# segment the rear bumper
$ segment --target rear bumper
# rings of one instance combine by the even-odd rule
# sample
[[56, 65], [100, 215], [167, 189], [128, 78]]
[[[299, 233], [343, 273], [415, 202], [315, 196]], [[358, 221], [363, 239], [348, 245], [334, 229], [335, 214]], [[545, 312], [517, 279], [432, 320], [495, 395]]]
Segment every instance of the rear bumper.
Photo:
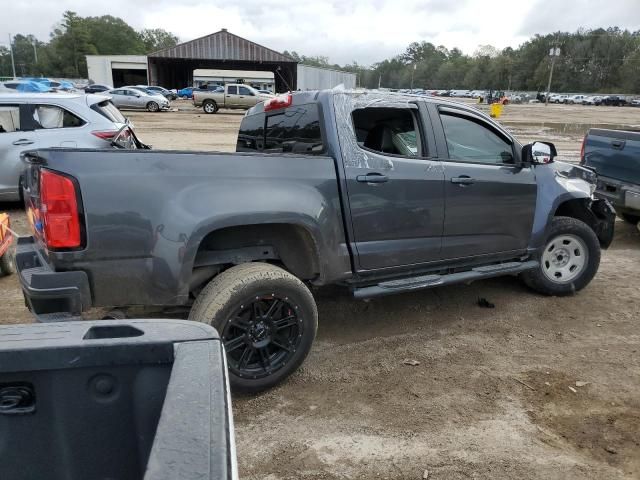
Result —
[[19, 278], [27, 306], [36, 317], [57, 313], [63, 313], [78, 315], [91, 307], [91, 294], [87, 274], [82, 271], [57, 272], [52, 269], [38, 250], [33, 237], [22, 237], [17, 240], [15, 261]]
[[619, 213], [640, 213], [640, 185], [632, 184], [606, 177], [598, 176], [597, 188], [595, 193], [596, 197], [608, 200]]

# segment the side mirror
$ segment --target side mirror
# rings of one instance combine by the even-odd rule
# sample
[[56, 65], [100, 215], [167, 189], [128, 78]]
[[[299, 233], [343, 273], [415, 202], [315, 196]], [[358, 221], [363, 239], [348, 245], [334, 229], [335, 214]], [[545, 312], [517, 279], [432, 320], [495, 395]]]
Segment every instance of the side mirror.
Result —
[[139, 94], [135, 94], [135, 97], [139, 98], [142, 96]]
[[557, 151], [553, 143], [547, 142], [535, 142], [531, 144], [525, 145], [522, 150], [522, 158], [524, 162], [531, 164], [544, 164], [551, 163], [557, 155]]

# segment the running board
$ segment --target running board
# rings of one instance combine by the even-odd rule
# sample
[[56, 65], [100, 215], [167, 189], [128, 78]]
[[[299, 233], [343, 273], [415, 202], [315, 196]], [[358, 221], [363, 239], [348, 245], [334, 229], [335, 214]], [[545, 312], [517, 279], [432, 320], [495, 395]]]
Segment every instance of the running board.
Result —
[[524, 262], [511, 262], [477, 267], [467, 271], [443, 275], [433, 274], [383, 282], [376, 285], [359, 288], [354, 289], [354, 298], [368, 298], [433, 287], [467, 282], [504, 275], [515, 274], [538, 267], [539, 261], [531, 260]]

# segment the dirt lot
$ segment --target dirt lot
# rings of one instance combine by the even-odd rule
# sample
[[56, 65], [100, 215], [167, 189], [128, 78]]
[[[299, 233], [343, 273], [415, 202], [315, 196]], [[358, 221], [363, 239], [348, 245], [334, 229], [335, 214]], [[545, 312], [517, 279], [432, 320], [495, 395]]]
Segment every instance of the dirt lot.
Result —
[[[550, 298], [536, 295], [510, 277], [359, 302], [334, 288], [317, 292], [321, 323], [317, 341], [303, 368], [280, 387], [259, 396], [234, 398], [238, 455], [242, 479], [421, 479], [427, 469], [429, 479], [591, 479], [640, 478], [640, 234], [631, 226], [618, 221], [615, 242], [603, 256], [599, 273], [589, 287], [572, 298]], [[640, 111], [629, 108], [568, 106], [516, 105], [507, 107], [502, 121], [524, 141], [542, 137], [556, 142], [562, 159], [576, 160], [584, 132], [590, 126], [640, 126]], [[156, 114], [130, 113], [140, 137], [157, 148], [233, 150], [241, 113], [202, 114], [194, 111]], [[0, 278], [0, 318], [5, 322], [31, 321], [22, 301], [16, 278]], [[9, 205], [19, 230], [26, 233], [24, 218], [16, 205]], [[477, 298], [485, 297], [495, 304], [495, 309], [479, 308]], [[405, 359], [416, 360], [419, 365], [405, 365]]]

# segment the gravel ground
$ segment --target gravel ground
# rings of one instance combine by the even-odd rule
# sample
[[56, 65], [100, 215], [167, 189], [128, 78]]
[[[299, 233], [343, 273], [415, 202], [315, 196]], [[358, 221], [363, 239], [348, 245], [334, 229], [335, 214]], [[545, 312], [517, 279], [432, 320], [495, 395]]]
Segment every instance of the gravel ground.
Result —
[[[302, 369], [280, 386], [259, 396], [233, 398], [241, 479], [422, 479], [427, 470], [429, 479], [491, 478], [496, 479], [640, 479], [640, 337], [637, 323], [640, 316], [640, 235], [635, 228], [618, 220], [613, 246], [603, 254], [599, 273], [587, 288], [571, 298], [544, 297], [533, 293], [511, 277], [381, 298], [368, 302], [355, 301], [341, 290], [330, 288], [316, 291], [321, 322], [317, 341]], [[639, 126], [640, 111], [629, 108], [568, 106], [508, 105], [501, 121], [525, 142], [540, 137], [556, 142], [562, 159], [576, 160], [583, 135], [589, 126]], [[186, 111], [155, 114], [130, 113], [141, 139], [157, 148], [233, 150], [242, 113], [230, 112], [210, 116], [191, 109], [186, 102], [173, 102]], [[0, 321], [5, 323], [30, 322], [15, 276], [0, 279]], [[12, 213], [17, 230], [28, 232], [18, 204], [1, 206]], [[496, 304], [494, 309], [479, 308], [477, 301], [481, 296]]]

